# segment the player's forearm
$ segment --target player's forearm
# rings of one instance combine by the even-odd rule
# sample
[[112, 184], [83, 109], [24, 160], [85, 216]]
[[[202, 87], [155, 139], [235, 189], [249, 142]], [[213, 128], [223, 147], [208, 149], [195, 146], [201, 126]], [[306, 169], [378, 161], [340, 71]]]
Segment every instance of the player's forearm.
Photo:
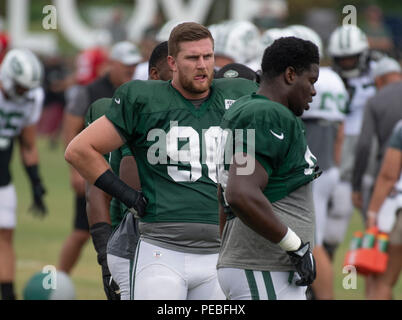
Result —
[[39, 161], [39, 157], [37, 148], [36, 143], [36, 125], [30, 125], [32, 126], [25, 127], [22, 131], [19, 137], [19, 146], [21, 158], [24, 165], [27, 166], [37, 165]]
[[376, 181], [374, 191], [370, 202], [369, 209], [371, 211], [377, 212], [386, 198], [388, 196], [398, 180], [402, 171], [402, 151], [391, 147], [387, 149], [385, 154], [380, 172]]
[[250, 188], [236, 188], [235, 185], [232, 189], [229, 183], [227, 190], [226, 191], [226, 198], [230, 206], [235, 212], [237, 217], [241, 219], [246, 225], [262, 236], [274, 243], [279, 243], [286, 234], [287, 228], [274, 214], [270, 203], [264, 196], [260, 190], [254, 190]]
[[27, 144], [21, 143], [20, 148], [20, 152], [22, 161], [25, 166], [28, 166], [37, 165], [39, 161], [39, 157], [37, 149], [35, 143]]
[[388, 176], [385, 174], [380, 174], [377, 179], [376, 184], [375, 182], [375, 187], [369, 206], [369, 211], [378, 212], [382, 205], [385, 200], [392, 190], [397, 180], [393, 177]]
[[100, 175], [110, 168], [108, 164], [100, 152], [97, 151], [90, 143], [86, 142], [84, 138], [79, 135], [73, 139], [67, 147], [65, 154], [65, 160], [75, 168], [81, 176], [91, 184], [95, 184], [94, 183]]

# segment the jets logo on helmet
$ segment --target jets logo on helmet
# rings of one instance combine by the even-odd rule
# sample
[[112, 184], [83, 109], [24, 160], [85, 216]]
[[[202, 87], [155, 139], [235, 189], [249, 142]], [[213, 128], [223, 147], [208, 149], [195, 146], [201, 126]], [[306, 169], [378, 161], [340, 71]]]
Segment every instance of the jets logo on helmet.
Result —
[[13, 71], [16, 75], [21, 75], [22, 73], [22, 69], [21, 65], [16, 57], [12, 57], [10, 64]]

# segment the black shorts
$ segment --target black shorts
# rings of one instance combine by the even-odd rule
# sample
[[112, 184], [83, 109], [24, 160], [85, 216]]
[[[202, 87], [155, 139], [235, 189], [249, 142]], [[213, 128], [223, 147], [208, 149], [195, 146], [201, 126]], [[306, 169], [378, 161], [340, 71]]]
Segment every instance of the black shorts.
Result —
[[86, 211], [86, 201], [85, 196], [76, 196], [75, 199], [75, 212], [74, 225], [74, 229], [84, 230], [85, 231], [89, 231], [89, 226], [88, 219]]

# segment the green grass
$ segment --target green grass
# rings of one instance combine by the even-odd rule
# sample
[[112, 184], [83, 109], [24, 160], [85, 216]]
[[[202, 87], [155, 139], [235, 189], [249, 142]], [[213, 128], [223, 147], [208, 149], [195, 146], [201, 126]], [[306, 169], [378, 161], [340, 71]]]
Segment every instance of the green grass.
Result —
[[[18, 223], [15, 235], [15, 244], [17, 259], [16, 288], [18, 297], [21, 298], [24, 286], [29, 278], [36, 272], [40, 271], [46, 265], [53, 265], [57, 266], [60, 252], [63, 242], [72, 230], [73, 212], [73, 193], [70, 187], [68, 167], [63, 157], [63, 151], [60, 144], [55, 150], [50, 150], [47, 140], [41, 138], [39, 142], [40, 160], [40, 171], [47, 190], [46, 201], [49, 211], [48, 216], [42, 220], [32, 217], [27, 211], [31, 201], [31, 196], [29, 183], [17, 152], [13, 154], [12, 171], [18, 197]], [[96, 254], [91, 242], [88, 242], [82, 253], [78, 263], [73, 270], [71, 276], [75, 286], [77, 298], [91, 300], [105, 299], [101, 281], [101, 272], [96, 260]], [[363, 229], [360, 217], [356, 212], [352, 217], [350, 225], [343, 245], [338, 249], [334, 263], [335, 281], [335, 298], [345, 300], [357, 300], [364, 299], [364, 279], [358, 275], [357, 289], [345, 290], [341, 284], [346, 274], [342, 273], [344, 256], [347, 250], [353, 231]], [[402, 300], [402, 276], [394, 289], [394, 298]]]
[[[13, 156], [12, 172], [17, 192], [18, 200], [17, 226], [15, 234], [15, 244], [17, 259], [16, 288], [18, 297], [22, 299], [22, 291], [28, 279], [36, 272], [40, 271], [46, 265], [53, 265], [57, 267], [60, 253], [64, 241], [73, 229], [73, 193], [70, 187], [68, 166], [63, 157], [63, 151], [60, 145], [54, 150], [49, 150], [47, 140], [41, 139], [39, 144], [40, 154], [40, 172], [47, 190], [46, 201], [48, 208], [48, 215], [43, 219], [34, 218], [28, 211], [31, 201], [31, 193], [29, 183], [19, 157], [17, 147]], [[71, 274], [76, 290], [77, 299], [105, 299], [101, 281], [101, 272], [96, 260], [96, 253], [90, 240], [83, 249], [80, 259]]]

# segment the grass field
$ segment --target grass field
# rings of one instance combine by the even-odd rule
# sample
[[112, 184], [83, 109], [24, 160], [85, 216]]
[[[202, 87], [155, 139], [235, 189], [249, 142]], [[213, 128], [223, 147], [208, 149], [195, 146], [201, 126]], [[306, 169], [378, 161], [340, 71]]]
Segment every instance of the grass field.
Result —
[[[69, 184], [68, 167], [63, 157], [63, 151], [61, 145], [50, 151], [48, 141], [42, 138], [39, 142], [40, 158], [40, 171], [47, 190], [46, 201], [49, 211], [49, 215], [42, 220], [35, 218], [27, 212], [31, 201], [31, 196], [29, 183], [17, 152], [15, 151], [11, 169], [18, 196], [18, 223], [15, 235], [15, 244], [17, 260], [16, 287], [18, 298], [21, 299], [24, 286], [29, 278], [36, 272], [41, 271], [44, 266], [49, 265], [57, 266], [60, 250], [65, 239], [72, 230], [73, 214], [73, 194]], [[82, 300], [96, 300], [105, 299], [101, 279], [101, 272], [96, 260], [96, 255], [92, 243], [88, 242], [82, 253], [80, 260], [73, 270], [71, 276], [75, 286], [77, 299]], [[359, 215], [355, 213], [352, 218], [351, 223], [344, 244], [338, 249], [334, 265], [335, 277], [335, 299], [350, 300], [359, 300], [364, 299], [364, 279], [358, 275], [357, 288], [347, 290], [343, 288], [342, 283], [345, 276], [342, 272], [342, 265], [344, 256], [353, 231], [363, 229]], [[402, 300], [402, 276], [394, 290], [394, 298]]]

